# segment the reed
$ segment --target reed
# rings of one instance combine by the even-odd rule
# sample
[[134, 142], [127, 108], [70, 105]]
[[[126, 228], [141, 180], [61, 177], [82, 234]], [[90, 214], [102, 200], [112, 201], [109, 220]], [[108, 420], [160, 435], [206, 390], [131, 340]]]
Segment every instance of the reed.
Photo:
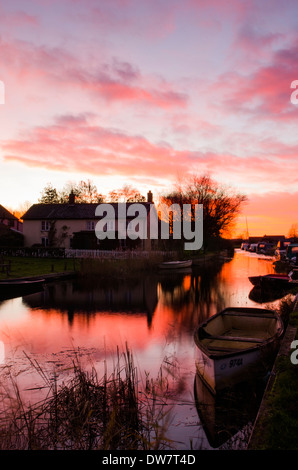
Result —
[[31, 364], [43, 379], [42, 389], [46, 390], [45, 397], [35, 404], [25, 404], [16, 380], [12, 379], [12, 390], [9, 395], [2, 396], [2, 411], [0, 415], [0, 450], [141, 450], [169, 448], [172, 444], [166, 437], [169, 410], [165, 410], [164, 398], [169, 387], [168, 382], [164, 379], [149, 380], [147, 375], [147, 389], [139, 390], [140, 379], [129, 348], [122, 354], [117, 350], [116, 361], [113, 372], [108, 376], [106, 364], [101, 379], [93, 366], [89, 372], [82, 368], [77, 355], [73, 358], [73, 366], [71, 376], [66, 382], [59, 383], [58, 374], [48, 376], [37, 363], [28, 358]]
[[127, 278], [131, 276], [134, 277], [139, 273], [156, 270], [158, 263], [164, 259], [159, 255], [150, 255], [150, 257], [129, 258], [123, 259], [116, 259], [110, 258], [98, 259], [84, 258], [80, 260], [79, 274], [85, 277], [87, 276], [94, 277], [94, 276], [107, 278], [108, 277], [123, 277]]

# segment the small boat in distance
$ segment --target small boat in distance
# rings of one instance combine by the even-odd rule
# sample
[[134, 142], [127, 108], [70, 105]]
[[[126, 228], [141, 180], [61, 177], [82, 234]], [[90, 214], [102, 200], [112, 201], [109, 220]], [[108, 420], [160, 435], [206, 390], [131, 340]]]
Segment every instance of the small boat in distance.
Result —
[[269, 283], [273, 285], [280, 285], [284, 286], [284, 285], [289, 283], [290, 279], [290, 277], [286, 274], [266, 274], [268, 275], [250, 276], [249, 279], [252, 284], [252, 285], [257, 286], [268, 285]]
[[250, 377], [255, 378], [266, 373], [271, 367], [279, 346], [279, 342], [284, 330], [283, 321], [275, 311], [259, 308], [242, 308], [236, 307], [226, 309], [216, 314], [203, 323], [199, 325], [194, 334], [197, 355], [196, 362], [196, 370], [214, 394], [218, 390], [226, 388]]
[[192, 265], [192, 260], [187, 260], [183, 261], [183, 260], [181, 261], [170, 261], [159, 264], [159, 268], [162, 269], [177, 269], [189, 267]]
[[45, 279], [31, 280], [7, 279], [9, 280], [0, 280], [0, 290], [2, 290], [12, 288], [35, 286], [39, 286], [45, 283]]
[[45, 282], [45, 279], [34, 279], [30, 280], [20, 279], [10, 279], [6, 280], [0, 280], [0, 300], [17, 297], [27, 295], [43, 289], [43, 286]]
[[255, 276], [250, 276], [249, 279], [252, 285], [257, 286], [262, 288], [267, 287], [278, 288], [282, 288], [286, 287], [290, 284], [295, 283], [297, 283], [297, 281], [294, 277], [294, 270], [287, 274], [270, 274]]

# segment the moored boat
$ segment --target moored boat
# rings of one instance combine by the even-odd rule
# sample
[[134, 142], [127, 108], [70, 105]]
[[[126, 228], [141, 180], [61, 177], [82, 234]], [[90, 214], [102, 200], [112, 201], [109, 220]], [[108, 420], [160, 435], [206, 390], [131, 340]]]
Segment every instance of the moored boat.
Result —
[[6, 299], [26, 295], [30, 293], [35, 292], [42, 289], [46, 279], [34, 279], [30, 280], [20, 279], [9, 279], [7, 280], [0, 280], [0, 299]]
[[294, 286], [292, 285], [298, 283], [298, 273], [296, 269], [294, 269], [287, 274], [270, 274], [255, 276], [250, 276], [249, 279], [252, 284], [257, 287], [264, 288], [282, 289]]
[[230, 386], [251, 375], [255, 377], [266, 372], [270, 366], [279, 346], [279, 342], [284, 329], [282, 320], [275, 311], [258, 308], [236, 308], [227, 308], [211, 317], [196, 329], [194, 338], [197, 348], [196, 367], [197, 371], [213, 392]]
[[250, 275], [249, 279], [253, 286], [265, 287], [270, 286], [278, 288], [287, 286], [291, 281], [291, 275], [289, 274], [265, 274], [267, 275], [251, 276]]
[[183, 260], [181, 261], [170, 261], [159, 264], [159, 268], [162, 269], [177, 269], [189, 267], [192, 265], [192, 260], [187, 260], [183, 261]]
[[256, 250], [257, 253], [267, 255], [274, 255], [275, 251], [275, 247], [274, 243], [272, 243], [268, 242], [263, 241], [259, 242], [257, 247]]
[[0, 280], [0, 289], [2, 290], [11, 288], [24, 287], [34, 286], [38, 286], [42, 285], [45, 281], [44, 279], [32, 280], [18, 280], [10, 279], [8, 280]]

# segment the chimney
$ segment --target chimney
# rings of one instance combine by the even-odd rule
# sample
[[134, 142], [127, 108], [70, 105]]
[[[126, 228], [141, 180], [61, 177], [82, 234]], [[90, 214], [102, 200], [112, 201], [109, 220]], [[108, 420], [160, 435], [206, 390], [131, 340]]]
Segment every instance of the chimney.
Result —
[[75, 202], [75, 194], [73, 193], [73, 189], [69, 195], [69, 204], [74, 204]]
[[153, 203], [153, 195], [150, 189], [149, 192], [147, 194], [147, 202], [149, 203]]

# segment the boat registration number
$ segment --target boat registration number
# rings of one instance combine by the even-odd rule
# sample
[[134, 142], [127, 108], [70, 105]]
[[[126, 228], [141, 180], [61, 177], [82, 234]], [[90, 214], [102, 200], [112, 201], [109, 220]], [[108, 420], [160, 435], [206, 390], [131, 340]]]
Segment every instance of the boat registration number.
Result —
[[242, 365], [243, 361], [242, 358], [237, 358], [239, 359], [231, 359], [229, 363], [229, 367], [231, 368], [236, 367]]

